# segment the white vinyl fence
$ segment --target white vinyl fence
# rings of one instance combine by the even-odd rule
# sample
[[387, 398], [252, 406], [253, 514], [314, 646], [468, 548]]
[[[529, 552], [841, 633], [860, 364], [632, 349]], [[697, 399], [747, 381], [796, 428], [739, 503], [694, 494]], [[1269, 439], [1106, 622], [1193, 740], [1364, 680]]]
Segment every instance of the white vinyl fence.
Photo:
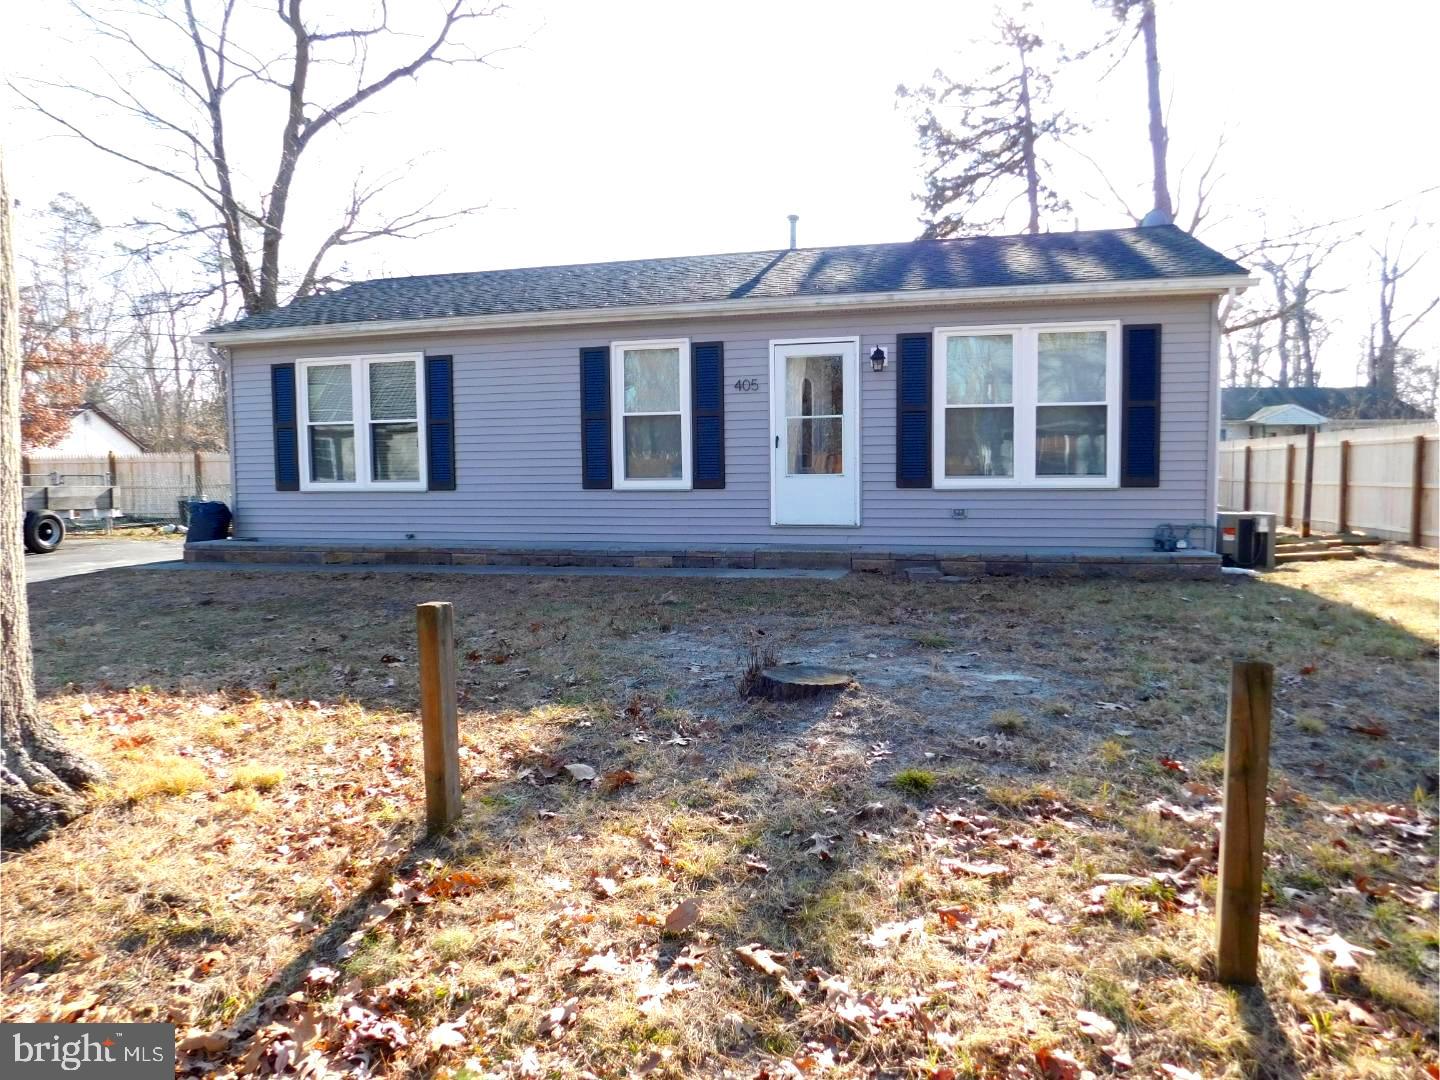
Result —
[[1362, 531], [1372, 535], [1433, 548], [1440, 545], [1440, 429], [1432, 422], [1376, 428], [1329, 431], [1314, 434], [1313, 477], [1307, 470], [1307, 436], [1291, 436], [1221, 442], [1219, 451], [1220, 501], [1221, 509], [1267, 511], [1277, 514], [1280, 524], [1300, 528], [1305, 520], [1306, 493], [1309, 489], [1309, 523], [1314, 532]]
[[225, 452], [183, 452], [134, 455], [51, 455], [42, 450], [27, 453], [24, 458], [25, 486], [33, 488], [47, 487], [55, 491], [64, 488], [112, 487], [115, 513], [133, 517], [175, 520], [179, 515], [178, 504], [182, 498], [203, 498], [231, 502], [229, 454]]

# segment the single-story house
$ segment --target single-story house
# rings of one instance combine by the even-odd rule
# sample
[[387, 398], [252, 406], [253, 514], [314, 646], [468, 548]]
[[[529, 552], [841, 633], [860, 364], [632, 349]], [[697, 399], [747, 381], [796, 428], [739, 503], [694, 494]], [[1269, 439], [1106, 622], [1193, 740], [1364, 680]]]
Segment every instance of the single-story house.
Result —
[[92, 403], [87, 403], [75, 409], [70, 419], [68, 431], [58, 442], [41, 448], [24, 448], [24, 454], [38, 461], [50, 457], [85, 456], [104, 456], [109, 453], [120, 455], [133, 455], [145, 453], [147, 448], [116, 419], [101, 407]]
[[1253, 282], [1242, 267], [1173, 226], [784, 250], [396, 278], [363, 282], [211, 329], [203, 338], [229, 356], [235, 537], [194, 547], [188, 557], [327, 560], [609, 562], [638, 556], [647, 565], [845, 564], [882, 569], [926, 559], [992, 559], [1000, 569], [1033, 559], [1114, 561], [1151, 555], [1157, 525], [1215, 523], [1219, 416], [1217, 303]]
[[1421, 409], [1393, 396], [1382, 394], [1370, 387], [1230, 387], [1222, 390], [1222, 440], [1303, 434], [1308, 430], [1333, 430], [1416, 422], [1433, 419]]
[[1241, 421], [1227, 421], [1222, 418], [1221, 440], [1278, 436], [1303, 435], [1312, 430], [1318, 431], [1328, 418], [1296, 404], [1288, 403], [1265, 406]]

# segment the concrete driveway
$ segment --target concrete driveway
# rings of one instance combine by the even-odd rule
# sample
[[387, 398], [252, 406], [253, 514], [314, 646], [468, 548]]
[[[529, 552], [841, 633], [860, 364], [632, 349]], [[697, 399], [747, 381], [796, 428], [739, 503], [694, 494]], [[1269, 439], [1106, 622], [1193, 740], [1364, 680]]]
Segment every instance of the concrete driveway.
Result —
[[27, 585], [111, 569], [162, 563], [181, 563], [184, 545], [178, 541], [76, 539], [70, 536], [54, 551], [44, 555], [25, 554], [24, 565]]

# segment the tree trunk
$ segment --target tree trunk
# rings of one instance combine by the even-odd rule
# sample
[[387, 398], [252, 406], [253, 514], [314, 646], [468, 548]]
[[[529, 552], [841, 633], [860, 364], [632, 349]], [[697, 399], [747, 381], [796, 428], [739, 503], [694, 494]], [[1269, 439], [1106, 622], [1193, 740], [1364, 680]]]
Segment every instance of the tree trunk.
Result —
[[0, 156], [0, 755], [0, 837], [8, 849], [33, 844], [84, 810], [79, 790], [99, 777], [99, 769], [87, 759], [64, 748], [52, 726], [40, 721], [35, 700], [22, 538], [23, 508], [20, 439], [21, 357], [19, 341], [18, 295], [10, 219], [11, 205]]
[[1168, 185], [1167, 164], [1168, 134], [1164, 124], [1160, 87], [1155, 9], [1153, 0], [1143, 0], [1141, 14], [1141, 28], [1144, 41], [1149, 119], [1149, 136], [1152, 149], [1154, 200], [1154, 208], [1162, 213], [1168, 221], [1173, 221], [1174, 213]]
[[1036, 138], [1029, 84], [1028, 57], [1023, 35], [1018, 47], [1020, 62], [1020, 91], [1019, 102], [1021, 113], [1023, 154], [1029, 213], [1027, 231], [1034, 235], [1040, 233], [1039, 206], [1039, 183], [1035, 147]]

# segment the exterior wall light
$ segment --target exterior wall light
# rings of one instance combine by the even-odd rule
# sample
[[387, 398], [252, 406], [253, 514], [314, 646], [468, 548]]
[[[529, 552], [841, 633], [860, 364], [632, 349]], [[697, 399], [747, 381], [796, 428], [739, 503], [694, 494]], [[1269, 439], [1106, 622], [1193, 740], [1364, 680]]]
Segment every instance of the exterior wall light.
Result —
[[873, 371], [877, 373], [883, 372], [886, 366], [887, 358], [886, 350], [882, 347], [877, 346], [870, 355], [870, 359]]

